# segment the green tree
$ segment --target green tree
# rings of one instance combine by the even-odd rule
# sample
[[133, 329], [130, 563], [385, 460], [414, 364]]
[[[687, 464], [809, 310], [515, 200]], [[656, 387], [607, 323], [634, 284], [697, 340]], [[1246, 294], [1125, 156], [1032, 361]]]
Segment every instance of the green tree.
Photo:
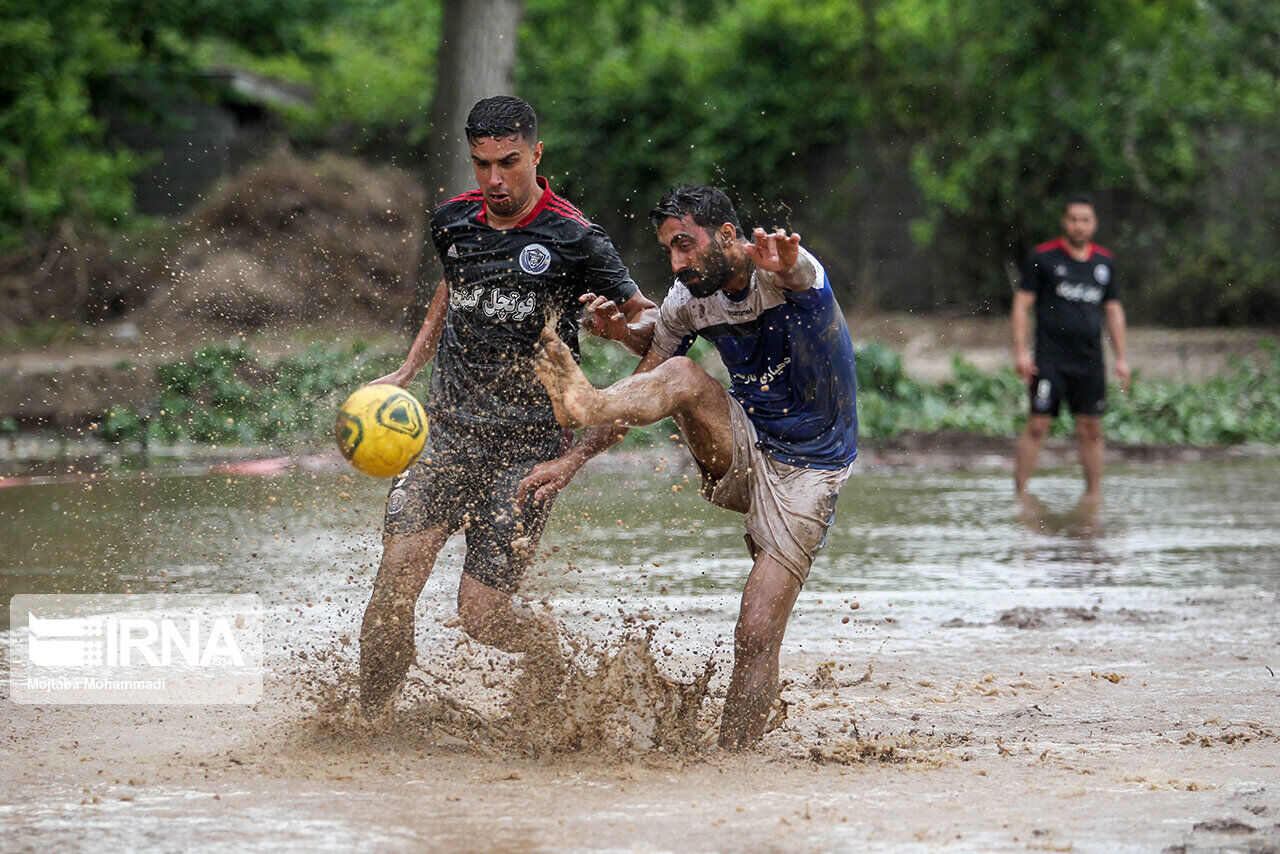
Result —
[[1202, 202], [1222, 191], [1213, 184], [1222, 163], [1221, 134], [1271, 122], [1270, 139], [1276, 141], [1277, 50], [1280, 46], [1280, 9], [1268, 3], [1119, 0], [1025, 3], [985, 0], [954, 4], [909, 0], [887, 47], [896, 88], [894, 121], [914, 139], [911, 170], [928, 206], [916, 225], [919, 240], [946, 254], [979, 298], [1005, 299], [1009, 284], [999, 272], [1020, 260], [1028, 246], [1056, 232], [1061, 199], [1074, 189], [1099, 192], [1111, 217], [1109, 239], [1128, 248], [1130, 278], [1152, 282], [1174, 271], [1182, 251], [1199, 257], [1212, 238], [1202, 230], [1214, 212]]
[[251, 51], [303, 50], [305, 27], [327, 14], [331, 0], [195, 0], [183, 3], [151, 0], [66, 0], [62, 2], [0, 1], [0, 55], [4, 56], [5, 72], [0, 77], [0, 251], [46, 236], [57, 223], [95, 224], [119, 222], [133, 208], [129, 176], [140, 166], [138, 157], [106, 148], [95, 105], [109, 99], [146, 101], [151, 107], [157, 94], [182, 84], [182, 73], [193, 69], [189, 59], [195, 38], [216, 36]]
[[128, 62], [133, 56], [129, 48], [110, 36], [104, 24], [102, 12], [89, 9], [69, 10], [65, 5], [12, 2], [0, 6], [0, 55], [5, 56], [5, 73], [0, 76], [0, 250], [14, 249], [22, 240], [45, 233], [55, 221], [103, 222], [118, 219], [130, 210], [129, 176], [138, 163], [126, 154], [102, 150], [100, 125], [91, 113], [90, 75]]

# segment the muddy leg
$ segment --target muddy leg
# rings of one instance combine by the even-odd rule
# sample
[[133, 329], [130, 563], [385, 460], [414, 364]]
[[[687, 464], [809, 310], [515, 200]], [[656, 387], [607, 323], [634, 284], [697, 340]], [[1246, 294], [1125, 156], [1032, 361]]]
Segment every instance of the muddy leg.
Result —
[[439, 551], [448, 537], [447, 529], [440, 527], [420, 532], [385, 536], [383, 555], [370, 600], [364, 615], [360, 637], [360, 693], [361, 705], [366, 714], [376, 714], [393, 701], [414, 658], [414, 612], [417, 600], [430, 574]]
[[723, 749], [738, 750], [754, 745], [763, 735], [769, 712], [778, 691], [779, 651], [788, 620], [801, 586], [799, 580], [771, 555], [760, 552], [744, 589], [738, 622], [735, 631], [734, 664], [721, 722], [719, 744]]
[[[560, 647], [558, 626], [550, 614], [536, 612], [528, 603], [512, 594], [490, 587], [464, 573], [458, 591], [458, 609], [464, 631], [472, 637], [488, 645], [513, 653], [523, 653], [525, 678], [516, 693], [527, 692], [519, 705], [532, 704], [540, 705], [556, 700], [568, 666]], [[516, 708], [516, 715], [534, 714], [537, 710]]]
[[1049, 431], [1052, 419], [1049, 415], [1031, 414], [1025, 430], [1018, 439], [1015, 463], [1015, 492], [1020, 496], [1026, 492], [1028, 481], [1035, 468], [1043, 442]]
[[1086, 483], [1085, 496], [1094, 499], [1100, 495], [1100, 484], [1103, 472], [1104, 460], [1104, 444], [1100, 418], [1096, 416], [1075, 416], [1075, 422], [1080, 444], [1079, 455]]
[[729, 398], [723, 387], [692, 360], [684, 357], [670, 358], [647, 372], [635, 374], [604, 389], [595, 389], [574, 361], [570, 350], [548, 327], [543, 333], [535, 368], [549, 395], [561, 424], [572, 428], [610, 425], [643, 426], [671, 417], [677, 422], [700, 463], [715, 477], [723, 476], [732, 460], [732, 433], [729, 417]]
[[480, 642], [509, 652], [522, 653], [533, 651], [542, 652], [557, 645], [558, 631], [553, 617], [535, 612], [526, 602], [511, 594], [488, 586], [464, 573], [459, 586], [458, 597], [458, 612], [465, 632]]

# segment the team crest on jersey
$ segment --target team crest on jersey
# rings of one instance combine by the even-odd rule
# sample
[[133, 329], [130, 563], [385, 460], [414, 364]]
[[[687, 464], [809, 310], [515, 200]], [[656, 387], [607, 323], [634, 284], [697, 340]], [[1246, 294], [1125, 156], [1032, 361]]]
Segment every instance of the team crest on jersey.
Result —
[[392, 515], [399, 513], [404, 508], [407, 498], [407, 491], [402, 488], [398, 488], [391, 491], [388, 500], [386, 510], [387, 514]]
[[536, 275], [543, 273], [550, 267], [551, 259], [551, 253], [543, 246], [533, 242], [523, 248], [519, 257], [519, 263], [522, 270], [529, 274]]
[[1067, 273], [1067, 269], [1065, 265], [1059, 264], [1055, 269], [1055, 274], [1059, 277], [1066, 277]]
[[1096, 280], [1099, 284], [1106, 285], [1110, 278], [1110, 269], [1104, 264], [1099, 264], [1095, 266], [1094, 275]]

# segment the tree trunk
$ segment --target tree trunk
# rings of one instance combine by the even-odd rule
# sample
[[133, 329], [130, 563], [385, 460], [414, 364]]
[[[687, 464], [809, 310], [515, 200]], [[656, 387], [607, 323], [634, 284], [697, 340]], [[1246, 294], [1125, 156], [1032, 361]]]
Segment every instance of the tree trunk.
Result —
[[432, 173], [428, 191], [429, 199], [436, 203], [473, 187], [474, 177], [467, 155], [467, 148], [463, 129], [467, 114], [475, 102], [485, 97], [512, 93], [518, 26], [523, 12], [524, 0], [446, 0], [437, 68], [437, 79], [430, 120], [431, 134], [428, 146], [428, 170]]
[[[428, 212], [444, 200], [476, 186], [464, 133], [465, 118], [476, 101], [495, 95], [512, 94], [518, 28], [524, 9], [524, 0], [446, 0], [437, 63], [437, 77], [430, 118], [430, 134], [427, 144], [426, 182]], [[424, 318], [428, 301], [443, 271], [427, 233], [428, 244], [421, 255], [415, 311], [411, 313], [411, 326], [415, 331]]]

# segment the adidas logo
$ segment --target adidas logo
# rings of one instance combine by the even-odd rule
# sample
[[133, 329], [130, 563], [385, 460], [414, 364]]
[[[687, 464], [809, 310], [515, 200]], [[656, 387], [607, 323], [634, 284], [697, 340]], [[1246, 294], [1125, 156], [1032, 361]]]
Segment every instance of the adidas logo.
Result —
[[451, 244], [448, 249], [446, 253], [447, 257], [455, 258], [459, 255], [456, 244]]

